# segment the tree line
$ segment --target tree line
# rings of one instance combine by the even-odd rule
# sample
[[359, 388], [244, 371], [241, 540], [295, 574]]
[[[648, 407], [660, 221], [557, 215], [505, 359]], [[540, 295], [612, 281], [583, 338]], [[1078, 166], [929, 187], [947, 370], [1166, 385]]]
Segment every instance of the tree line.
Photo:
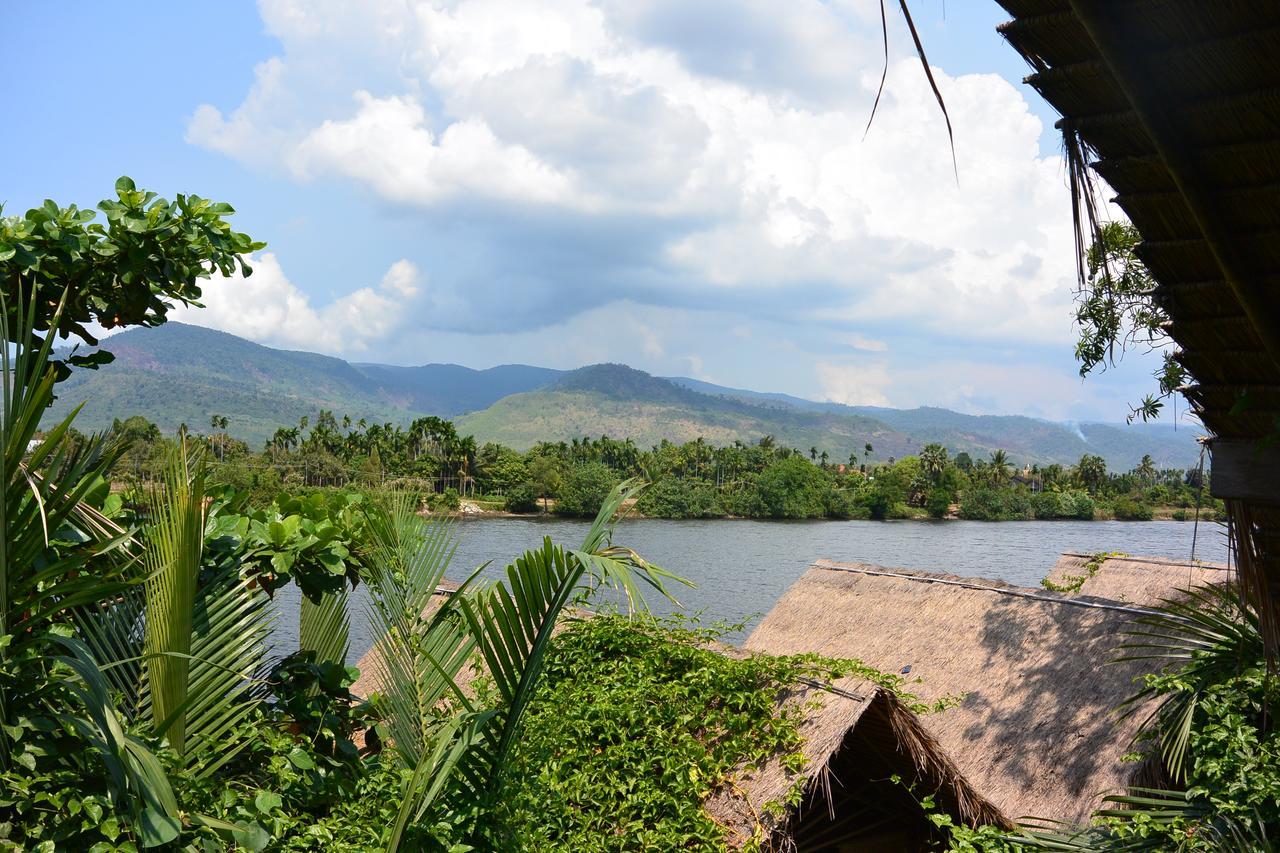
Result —
[[[426, 507], [453, 510], [466, 497], [486, 508], [521, 513], [547, 511], [570, 516], [593, 516], [614, 484], [636, 477], [652, 484], [634, 508], [643, 515], [666, 518], [963, 518], [977, 520], [1118, 518], [1128, 520], [1211, 518], [1221, 509], [1207, 493], [1208, 472], [1198, 468], [1161, 468], [1147, 454], [1131, 471], [1111, 471], [1103, 457], [1086, 453], [1074, 465], [1017, 463], [999, 448], [981, 457], [932, 442], [911, 456], [879, 458], [870, 442], [846, 459], [833, 460], [826, 451], [788, 447], [767, 434], [756, 441], [716, 445], [701, 438], [681, 444], [664, 441], [645, 450], [630, 439], [603, 437], [539, 443], [525, 451], [460, 435], [450, 421], [430, 415], [406, 425], [357, 421], [323, 410], [291, 427], [278, 429], [259, 451], [227, 434], [228, 417], [213, 414], [207, 431], [197, 434], [215, 459], [219, 479], [266, 501], [285, 488], [375, 488], [416, 493]], [[121, 466], [139, 480], [150, 479], [174, 439], [137, 415], [116, 423], [112, 431], [129, 447]]]

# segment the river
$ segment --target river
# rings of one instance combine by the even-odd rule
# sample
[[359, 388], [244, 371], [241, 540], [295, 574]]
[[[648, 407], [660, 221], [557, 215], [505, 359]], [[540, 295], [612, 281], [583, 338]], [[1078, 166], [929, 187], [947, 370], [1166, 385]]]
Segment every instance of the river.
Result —
[[[1188, 522], [1084, 522], [858, 521], [650, 520], [627, 520], [618, 525], [614, 542], [634, 548], [647, 559], [697, 584], [694, 588], [672, 587], [685, 610], [708, 622], [745, 623], [742, 631], [729, 633], [729, 640], [741, 639], [815, 559], [827, 558], [999, 579], [1016, 585], [1036, 587], [1064, 551], [1118, 551], [1141, 556], [1190, 557], [1195, 524]], [[448, 577], [459, 580], [477, 566], [490, 561], [493, 577], [517, 554], [549, 536], [558, 543], [578, 545], [588, 527], [588, 522], [513, 518], [467, 519], [456, 525], [458, 548]], [[298, 592], [291, 586], [277, 592], [278, 617], [271, 644], [274, 653], [296, 650]], [[1224, 526], [1202, 523], [1196, 536], [1196, 558], [1224, 563], [1228, 554]], [[375, 640], [364, 618], [363, 586], [353, 598], [351, 662], [358, 660]], [[669, 612], [672, 605], [656, 600], [654, 611]]]

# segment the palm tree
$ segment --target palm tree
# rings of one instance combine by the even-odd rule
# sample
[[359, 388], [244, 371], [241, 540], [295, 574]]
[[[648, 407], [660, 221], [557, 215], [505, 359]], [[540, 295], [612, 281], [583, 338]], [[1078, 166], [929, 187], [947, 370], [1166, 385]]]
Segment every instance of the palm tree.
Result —
[[1010, 475], [1010, 468], [1007, 455], [1003, 449], [998, 449], [990, 453], [990, 461], [987, 469], [993, 485], [999, 486], [1008, 482]]
[[811, 447], [809, 453], [811, 461], [816, 461], [818, 456], [818, 451], [816, 447]]
[[1145, 485], [1150, 485], [1154, 480], [1157, 474], [1153, 459], [1148, 453], [1142, 457], [1139, 465], [1135, 468], [1134, 473], [1137, 478]]
[[[487, 820], [496, 802], [503, 773], [518, 742], [523, 715], [539, 683], [552, 633], [560, 615], [575, 595], [607, 585], [615, 587], [632, 607], [644, 607], [640, 582], [666, 596], [665, 582], [675, 578], [629, 549], [611, 545], [612, 518], [639, 486], [631, 481], [613, 488], [578, 550], [555, 546], [549, 538], [507, 567], [505, 581], [489, 587], [478, 583], [478, 569], [429, 620], [422, 616], [453, 555], [451, 528], [445, 523], [430, 524], [405, 507], [371, 517], [373, 571], [370, 578], [374, 622], [386, 632], [380, 648], [378, 680], [386, 688], [385, 704], [395, 757], [407, 773], [401, 806], [388, 849], [398, 851], [410, 822], [438, 799], [458, 798], [456, 813], [477, 815], [477, 822], [470, 832], [475, 848], [496, 849]], [[477, 707], [456, 685], [457, 675], [478, 650], [497, 689], [495, 705]], [[443, 721], [428, 712], [449, 698], [457, 710]], [[446, 784], [454, 774], [463, 782], [457, 789]]]
[[930, 478], [931, 482], [935, 485], [940, 481], [948, 462], [948, 456], [946, 448], [936, 443], [932, 443], [925, 446], [922, 450], [919, 457], [925, 474]]

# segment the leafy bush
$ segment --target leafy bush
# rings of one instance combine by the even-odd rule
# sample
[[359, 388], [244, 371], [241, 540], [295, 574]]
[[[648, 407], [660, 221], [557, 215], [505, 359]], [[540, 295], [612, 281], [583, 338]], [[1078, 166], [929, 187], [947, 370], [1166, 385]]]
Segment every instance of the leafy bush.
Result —
[[688, 518], [710, 518], [723, 514], [715, 491], [710, 485], [676, 478], [667, 478], [650, 486], [638, 499], [636, 507], [644, 515], [659, 518], [683, 519]]
[[857, 500], [867, 511], [869, 517], [876, 520], [883, 520], [888, 517], [892, 503], [889, 495], [878, 483], [859, 492]]
[[506, 494], [505, 507], [508, 512], [519, 513], [529, 513], [538, 511], [538, 497], [532, 484], [523, 482], [511, 487]]
[[453, 512], [459, 510], [461, 503], [460, 495], [456, 489], [449, 487], [442, 492], [433, 494], [428, 496], [427, 501], [428, 507], [433, 511]]
[[1126, 497], [1116, 498], [1112, 505], [1112, 511], [1115, 518], [1119, 520], [1150, 521], [1153, 517], [1153, 511], [1150, 506]]
[[949, 510], [951, 502], [951, 496], [945, 489], [939, 488], [933, 488], [928, 494], [926, 498], [925, 508], [931, 518], [939, 519], [944, 518]]
[[[680, 622], [605, 615], [580, 622], [555, 638], [543, 682], [532, 705], [503, 800], [503, 816], [513, 838], [505, 849], [564, 851], [726, 850], [725, 829], [708, 817], [701, 804], [738, 763], [780, 754], [789, 769], [803, 767], [799, 727], [805, 710], [797, 706], [780, 712], [776, 703], [779, 688], [803, 678], [825, 679], [855, 672], [896, 687], [901, 682], [850, 661], [830, 661], [810, 656], [729, 658], [709, 646], [722, 635], [720, 631], [682, 628]], [[787, 797], [794, 803], [800, 791], [792, 790]]]
[[792, 456], [771, 463], [761, 474], [758, 481], [759, 494], [769, 517], [798, 519], [823, 517], [826, 513], [826, 497], [831, 485], [822, 470], [799, 456]]
[[574, 466], [569, 472], [560, 487], [556, 503], [556, 512], [564, 515], [584, 517], [592, 517], [598, 512], [604, 501], [618, 481], [612, 470], [602, 463], [592, 462]]

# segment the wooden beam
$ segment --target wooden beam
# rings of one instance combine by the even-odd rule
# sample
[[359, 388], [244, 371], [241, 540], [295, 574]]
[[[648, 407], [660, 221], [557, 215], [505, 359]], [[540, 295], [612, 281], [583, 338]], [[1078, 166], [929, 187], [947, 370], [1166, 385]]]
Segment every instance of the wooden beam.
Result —
[[1215, 497], [1223, 499], [1236, 499], [1259, 503], [1280, 505], [1280, 441], [1262, 448], [1260, 441], [1213, 438], [1209, 442], [1212, 465], [1210, 492]]

